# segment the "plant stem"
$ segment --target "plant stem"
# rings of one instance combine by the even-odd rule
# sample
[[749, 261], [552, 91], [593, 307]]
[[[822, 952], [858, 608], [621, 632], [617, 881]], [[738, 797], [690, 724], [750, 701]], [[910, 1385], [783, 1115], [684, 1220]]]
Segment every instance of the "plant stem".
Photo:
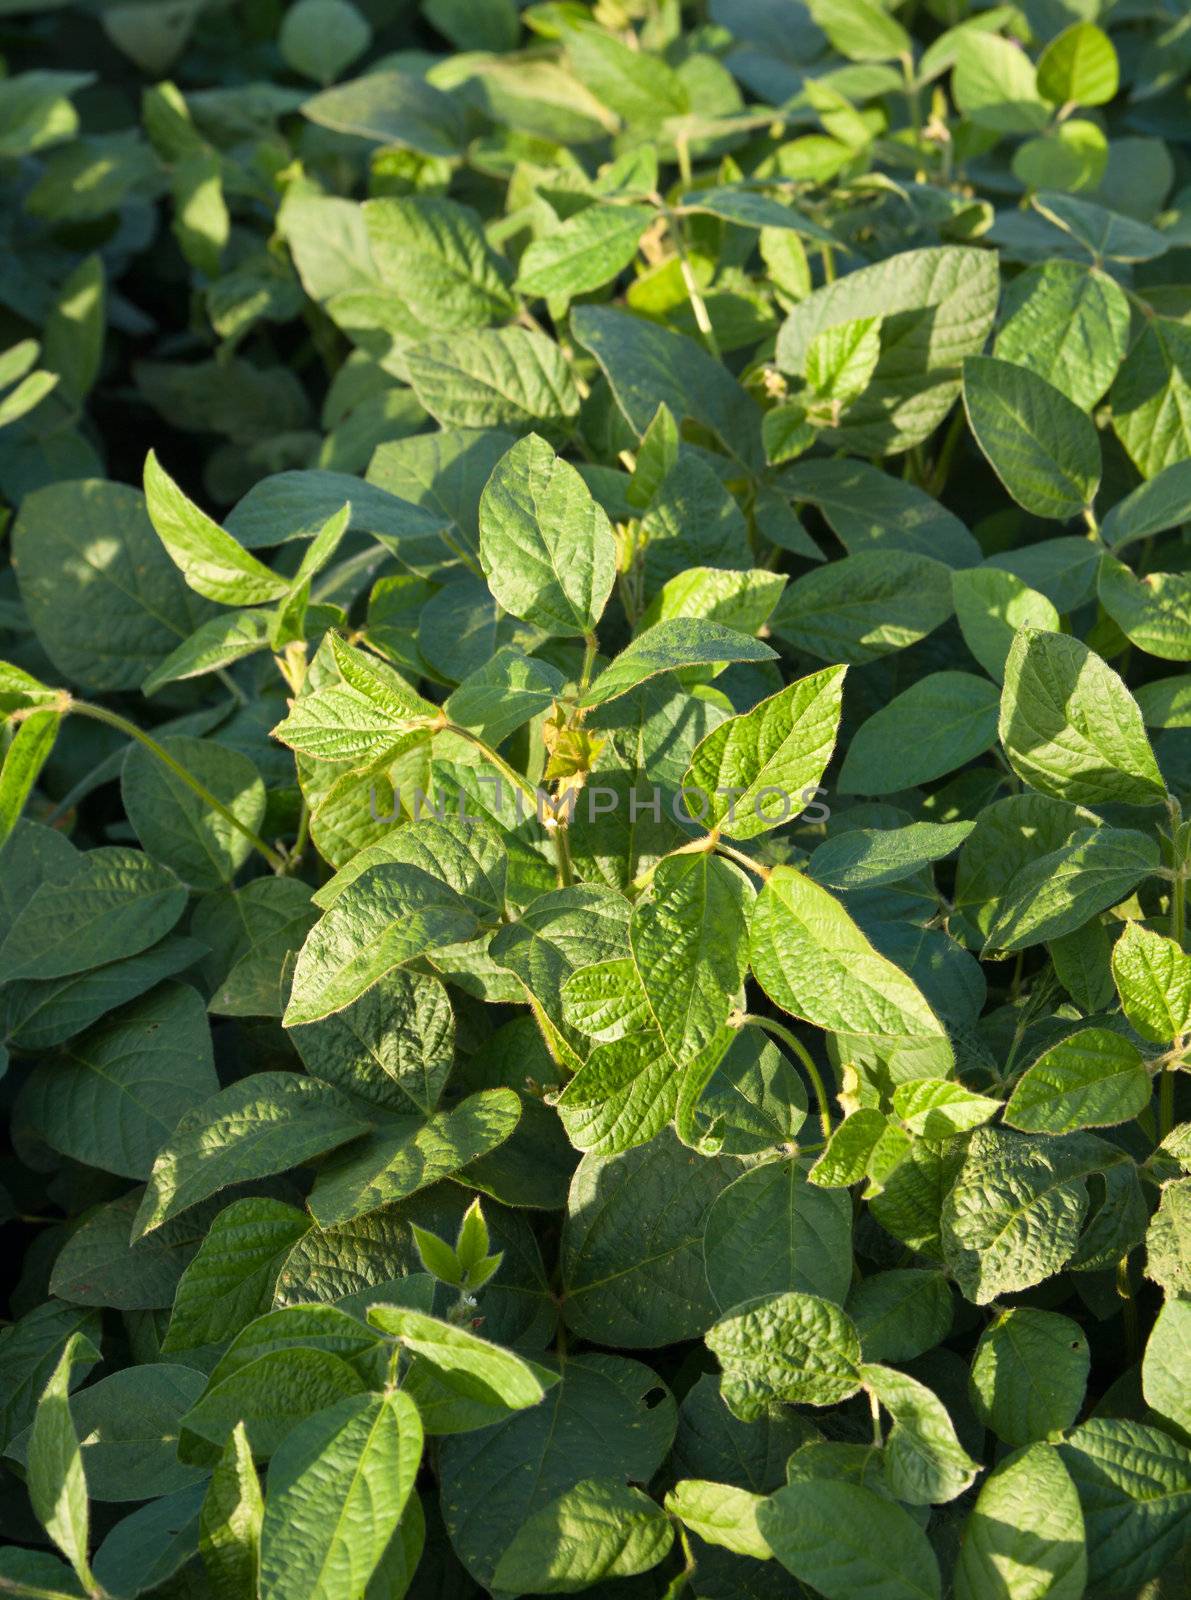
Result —
[[590, 685], [595, 661], [598, 650], [598, 640], [593, 631], [585, 636], [585, 649], [579, 682], [580, 694], [584, 693]]
[[178, 778], [210, 809], [214, 811], [245, 838], [269, 864], [276, 873], [284, 872], [286, 865], [284, 858], [275, 851], [190, 773], [158, 742], [127, 719], [99, 705], [72, 699], [66, 709], [110, 726], [141, 744]]
[[574, 882], [574, 877], [569, 847], [568, 830], [565, 822], [558, 822], [552, 831], [560, 888], [570, 887]]
[[757, 1014], [748, 1013], [742, 1018], [743, 1023], [753, 1025], [769, 1032], [784, 1043], [796, 1054], [812, 1083], [818, 1104], [820, 1125], [825, 1140], [829, 1140], [832, 1132], [828, 1097], [822, 1076], [805, 1046], [789, 1029], [773, 1020]]
[[743, 852], [725, 843], [721, 840], [717, 840], [714, 845], [717, 852], [732, 860], [766, 882], [770, 875], [770, 869], [755, 861]]
[[1174, 1127], [1174, 1073], [1172, 1068], [1167, 1066], [1160, 1071], [1159, 1078], [1159, 1142], [1165, 1139]]
[[880, 1416], [880, 1402], [875, 1392], [869, 1390], [868, 1395], [872, 1424], [872, 1434], [874, 1446], [879, 1449], [883, 1447], [883, 1434]]
[[1128, 1254], [1118, 1261], [1116, 1272], [1116, 1286], [1117, 1292], [1123, 1303], [1122, 1310], [1125, 1330], [1127, 1354], [1129, 1364], [1134, 1363], [1138, 1358], [1140, 1351], [1139, 1329], [1137, 1305], [1132, 1293], [1129, 1277]]
[[718, 359], [720, 353], [713, 326], [688, 255], [681, 220], [666, 206], [663, 210], [667, 220], [668, 231], [678, 259], [683, 282], [697, 327], [710, 353]]
[[1179, 948], [1183, 948], [1185, 936], [1186, 916], [1186, 879], [1183, 875], [1183, 868], [1179, 866], [1172, 884], [1170, 916], [1170, 929], [1171, 937]]
[[536, 813], [538, 802], [538, 792], [525, 777], [513, 768], [484, 741], [469, 730], [453, 723], [444, 723], [441, 731], [452, 733], [477, 747], [485, 756], [490, 763], [530, 800]]

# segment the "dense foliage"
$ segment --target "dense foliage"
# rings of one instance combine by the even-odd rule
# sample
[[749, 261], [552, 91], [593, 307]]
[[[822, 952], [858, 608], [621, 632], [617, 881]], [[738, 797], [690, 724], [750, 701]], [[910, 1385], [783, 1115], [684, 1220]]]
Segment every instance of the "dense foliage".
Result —
[[520, 8], [511, 0], [0, 0], [0, 499], [0, 1015], [9, 1319], [0, 1335], [0, 1591], [51, 1600], [415, 1600], [582, 1592], [608, 1600], [1075, 1600], [1191, 1593], [1191, 955], [1185, 950], [1191, 770], [1191, 32], [1184, 0], [708, 0], [562, 0]]

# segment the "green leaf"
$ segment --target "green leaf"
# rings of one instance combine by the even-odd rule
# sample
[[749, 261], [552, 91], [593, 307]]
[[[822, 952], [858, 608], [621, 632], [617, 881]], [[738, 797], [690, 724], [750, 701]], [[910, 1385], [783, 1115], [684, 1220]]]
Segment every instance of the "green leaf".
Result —
[[1056, 388], [1082, 410], [1089, 411], [1104, 394], [1115, 377], [1126, 352], [1130, 325], [1129, 304], [1121, 287], [1105, 273], [1076, 262], [1050, 260], [1027, 268], [1007, 287], [1001, 324], [993, 348], [997, 359], [1024, 367]]
[[1142, 806], [1160, 803], [1165, 788], [1146, 735], [1140, 710], [1119, 676], [1095, 653], [1074, 637], [1027, 627], [1017, 635], [1007, 661], [1001, 706], [1000, 737], [1008, 758], [1021, 779], [1041, 792], [1079, 803], [1115, 802]]
[[18, 914], [0, 948], [0, 983], [23, 978], [47, 979], [76, 973], [148, 949], [173, 927], [185, 908], [186, 892], [173, 873], [137, 851], [121, 846], [104, 846], [81, 855], [70, 878], [43, 883]]
[[1047, 1443], [1036, 1443], [1003, 1459], [984, 1482], [965, 1525], [955, 1575], [955, 1600], [1080, 1600], [1086, 1591], [1087, 1567], [1083, 1520], [1078, 1495], [1057, 1451]]
[[663, 1509], [639, 1490], [616, 1479], [585, 1479], [527, 1519], [501, 1556], [492, 1581], [503, 1591], [560, 1594], [579, 1592], [604, 1579], [627, 1577], [652, 1569], [668, 1554], [675, 1532]]
[[801, 463], [780, 475], [783, 488], [797, 500], [808, 500], [819, 509], [847, 551], [853, 555], [874, 544], [927, 556], [954, 567], [965, 567], [981, 559], [980, 547], [957, 517], [920, 489], [866, 462], [844, 459], [817, 459]]
[[560, 1382], [548, 1390], [543, 1401], [482, 1432], [450, 1436], [442, 1442], [439, 1457], [443, 1512], [452, 1545], [469, 1574], [491, 1589], [497, 1564], [523, 1525], [578, 1484], [593, 1477], [648, 1483], [668, 1452], [675, 1429], [675, 1405], [660, 1379], [648, 1367], [609, 1353], [580, 1351], [561, 1364]]
[[1191, 455], [1191, 334], [1177, 323], [1157, 317], [1147, 320], [1119, 372], [1109, 395], [1114, 431], [1143, 478], [1150, 479]]
[[911, 52], [911, 42], [904, 29], [877, 0], [811, 0], [810, 9], [812, 17], [837, 52], [851, 60], [860, 62], [894, 60]]
[[1090, 508], [1101, 478], [1100, 448], [1095, 428], [1084, 412], [1058, 389], [1026, 367], [989, 357], [969, 356], [964, 364], [964, 401], [970, 426], [980, 447], [1011, 496], [1029, 512], [1064, 522]]
[[221, 1361], [205, 1393], [183, 1418], [180, 1451], [185, 1460], [207, 1468], [215, 1466], [237, 1423], [244, 1423], [255, 1458], [267, 1459], [301, 1423], [343, 1399], [359, 1395], [366, 1387], [357, 1368], [327, 1349], [301, 1346], [269, 1349], [257, 1359], [225, 1375]]
[[0, 769], [0, 847], [10, 837], [45, 764], [52, 754], [62, 722], [62, 714], [55, 710], [32, 713], [21, 722], [11, 743], [5, 751]]
[[675, 617], [659, 621], [632, 640], [598, 677], [580, 701], [586, 707], [604, 704], [628, 692], [644, 681], [659, 674], [696, 666], [720, 667], [731, 662], [759, 662], [771, 660], [776, 654], [771, 647], [732, 628], [699, 618]]
[[706, 1343], [722, 1367], [721, 1392], [729, 1408], [744, 1421], [756, 1420], [776, 1402], [824, 1406], [836, 1404], [856, 1393], [861, 1385], [861, 1345], [856, 1330], [847, 1315], [835, 1303], [807, 1293], [789, 1292], [756, 1299], [738, 1307], [707, 1330]]
[[400, 292], [404, 309], [427, 333], [482, 326], [511, 317], [517, 304], [508, 286], [508, 266], [488, 246], [480, 219], [470, 208], [433, 196], [413, 195], [402, 198], [385, 198], [366, 201], [363, 213], [373, 263], [383, 282]]
[[526, 294], [537, 296], [573, 296], [591, 292], [617, 277], [634, 259], [640, 237], [651, 224], [656, 214], [651, 207], [640, 205], [601, 205], [597, 203], [576, 213], [552, 231], [534, 240], [525, 250], [518, 270], [517, 287]]
[[839, 723], [845, 668], [834, 666], [801, 679], [756, 705], [751, 711], [721, 724], [697, 746], [684, 779], [683, 791], [693, 790], [700, 799], [699, 822], [738, 839], [749, 839], [785, 822], [805, 808], [807, 794], [817, 787], [831, 758]]
[[625, 1348], [649, 1348], [700, 1336], [715, 1317], [717, 1308], [706, 1282], [701, 1258], [706, 1208], [741, 1169], [729, 1159], [694, 1156], [668, 1129], [646, 1144], [619, 1154], [588, 1153], [580, 1162], [571, 1184], [561, 1255], [565, 1322], [578, 1338]]
[[1028, 862], [1012, 876], [988, 928], [985, 950], [1007, 953], [1061, 937], [1082, 927], [1092, 916], [1122, 901], [1141, 881], [1158, 870], [1160, 863], [1156, 840], [1135, 830], [1089, 827], [1075, 830], [1067, 843]]
[[952, 81], [952, 94], [957, 108], [978, 127], [999, 134], [1029, 133], [1044, 127], [1049, 119], [1049, 113], [1038, 92], [1034, 65], [1018, 43], [981, 30], [956, 36], [956, 61]]
[[658, 56], [631, 48], [628, 44], [590, 21], [569, 21], [563, 36], [576, 77], [604, 104], [633, 128], [648, 131], [658, 128], [668, 117], [681, 115], [690, 109], [689, 95], [682, 78]]
[[446, 700], [444, 709], [452, 723], [470, 730], [494, 749], [519, 728], [549, 708], [563, 690], [564, 677], [551, 666], [512, 647], [498, 649], [490, 661], [467, 676]]
[[1191, 520], [1191, 461], [1178, 461], [1162, 470], [1147, 482], [1142, 483], [1108, 512], [1101, 524], [1101, 537], [1111, 549], [1118, 551], [1133, 543]]
[[59, 394], [80, 406], [95, 384], [102, 363], [106, 320], [104, 267], [100, 256], [94, 254], [84, 259], [63, 283], [45, 324], [43, 358], [45, 366], [58, 377]]
[[405, 1390], [418, 1405], [429, 1432], [464, 1431], [455, 1427], [442, 1427], [436, 1419], [436, 1409], [441, 1409], [441, 1391], [462, 1408], [476, 1410], [477, 1416], [466, 1418], [464, 1429], [502, 1420], [508, 1412], [536, 1406], [558, 1381], [558, 1375], [474, 1334], [467, 1329], [413, 1311], [381, 1303], [368, 1308], [368, 1321], [417, 1358], [406, 1379]]
[[29, 1438], [27, 1457], [27, 1487], [32, 1510], [53, 1541], [70, 1562], [83, 1588], [90, 1593], [96, 1588], [88, 1562], [89, 1509], [82, 1457], [70, 1406], [71, 1370], [76, 1360], [94, 1360], [98, 1352], [80, 1332], [70, 1334], [56, 1366], [40, 1398]]
[[689, 416], [718, 436], [728, 450], [746, 467], [758, 468], [763, 464], [760, 443], [760, 415], [746, 393], [721, 363], [715, 360], [693, 339], [610, 307], [586, 305], [575, 308], [570, 320], [573, 337], [595, 357], [609, 383], [617, 403], [638, 438], [645, 433], [659, 405], [664, 403], [678, 422]]
[[335, 79], [369, 47], [372, 35], [367, 21], [349, 0], [299, 0], [285, 13], [278, 38], [278, 46], [287, 66], [304, 76], [325, 84]]
[[774, 611], [770, 625], [773, 632], [799, 649], [824, 659], [860, 665], [917, 642], [943, 623], [952, 613], [950, 573], [943, 564], [928, 557], [897, 550], [865, 550], [801, 575], [787, 588]]
[[51, 1148], [73, 1160], [127, 1177], [148, 1178], [157, 1154], [183, 1119], [219, 1089], [203, 1000], [189, 986], [172, 984], [160, 987], [72, 1042], [57, 1058], [35, 1068], [21, 1090], [21, 1114]]
[[737, 1554], [760, 1560], [771, 1560], [773, 1554], [759, 1528], [758, 1512], [764, 1497], [749, 1490], [728, 1484], [696, 1479], [683, 1479], [666, 1495], [665, 1510], [677, 1517], [702, 1540]]
[[1146, 1274], [1173, 1295], [1191, 1295], [1191, 1181], [1181, 1179], [1163, 1185], [1160, 1204], [1150, 1223], [1146, 1236]]
[[206, 1575], [222, 1600], [256, 1600], [264, 1503], [244, 1425], [237, 1424], [213, 1473], [200, 1516], [199, 1547]]
[[197, 594], [219, 603], [236, 606], [263, 603], [282, 598], [290, 588], [287, 580], [274, 574], [188, 499], [161, 466], [151, 450], [145, 464], [144, 482], [147, 510], [162, 543], [188, 584]]
[[829, 1600], [937, 1600], [942, 1591], [938, 1563], [924, 1532], [904, 1508], [859, 1483], [799, 1477], [773, 1494], [757, 1512], [760, 1531], [783, 1566]]
[[546, 441], [531, 433], [501, 459], [489, 480], [480, 504], [480, 557], [494, 597], [508, 611], [557, 635], [589, 634], [599, 621], [615, 580], [616, 557], [612, 529], [605, 512], [592, 497], [577, 470], [559, 458]]
[[504, 1087], [475, 1093], [449, 1109], [437, 1112], [426, 1119], [400, 1117], [382, 1120], [367, 1137], [324, 1163], [307, 1203], [320, 1227], [328, 1228], [404, 1198], [437, 1181], [451, 1176], [509, 1139], [517, 1125], [522, 1105], [515, 1092]]
[[260, 1546], [260, 1594], [263, 1600], [320, 1600], [364, 1590], [398, 1524], [413, 1486], [421, 1455], [422, 1431], [414, 1403], [400, 1391], [347, 1398], [299, 1425], [276, 1452], [270, 1464]]
[[659, 864], [653, 879], [651, 897], [635, 907], [630, 924], [630, 946], [655, 1025], [676, 1065], [681, 1066], [706, 1049], [727, 1020], [728, 1013], [740, 995], [747, 966], [747, 931], [754, 896], [750, 883], [739, 868], [705, 851], [668, 858]]
[[887, 455], [923, 441], [947, 415], [960, 390], [959, 363], [981, 350], [992, 327], [999, 291], [997, 262], [991, 251], [947, 247], [906, 251], [860, 269], [816, 290], [792, 309], [777, 336], [776, 363], [782, 373], [803, 377], [812, 341], [825, 330], [862, 318], [881, 317], [881, 356], [862, 395], [844, 408], [838, 423], [823, 431], [824, 442], [861, 456]]
[[1011, 572], [989, 566], [963, 570], [953, 574], [952, 583], [957, 619], [966, 644], [974, 657], [996, 681], [1003, 683], [1008, 656], [1017, 632], [1026, 628], [1060, 632], [1060, 613], [1046, 596], [1031, 588]]
[[[24, 498], [13, 532], [13, 550], [20, 572], [21, 594], [37, 636], [58, 670], [74, 685], [99, 690], [133, 689], [209, 616], [209, 606], [188, 588], [150, 523], [142, 493], [126, 485], [90, 480], [47, 485]], [[104, 560], [97, 564], [87, 557], [96, 549], [104, 550]], [[96, 616], [104, 617], [103, 629], [93, 626]]]
[[996, 686], [975, 675], [963, 672], [945, 671], [930, 673], [893, 698], [863, 724], [851, 741], [838, 779], [841, 793], [890, 794], [941, 777], [979, 756], [996, 742], [998, 700]]
[[1039, 60], [1037, 70], [1037, 88], [1042, 97], [1060, 107], [1073, 105], [1094, 106], [1105, 104], [1115, 97], [1119, 84], [1119, 66], [1116, 52], [1108, 36], [1092, 23], [1084, 21], [1073, 24], [1050, 41]]
[[1133, 1027], [1142, 1037], [1154, 1043], [1166, 1045], [1191, 1031], [1191, 958], [1170, 938], [1131, 920], [1125, 926], [1112, 951], [1112, 976], [1126, 1016]]
[[326, 90], [303, 103], [301, 110], [306, 117], [321, 126], [386, 145], [398, 145], [431, 157], [457, 156], [463, 144], [463, 113], [459, 100], [439, 90], [414, 73], [387, 69]]
[[738, 1177], [714, 1200], [707, 1213], [703, 1239], [704, 1264], [709, 1287], [719, 1306], [724, 1309], [765, 1296], [796, 1290], [842, 1304], [852, 1276], [851, 1205], [848, 1197], [808, 1185], [803, 1165], [793, 1160], [768, 1162]]
[[982, 1334], [973, 1359], [970, 1383], [971, 1400], [982, 1422], [1008, 1445], [1019, 1446], [1060, 1436], [1073, 1423], [1083, 1404], [1090, 1362], [1088, 1342], [1077, 1322], [1053, 1312], [1027, 1306], [1002, 1311]]
[[184, 1351], [223, 1341], [270, 1308], [277, 1278], [291, 1249], [311, 1226], [309, 1217], [294, 1207], [263, 1197], [235, 1201], [218, 1213], [199, 1249], [179, 1281], [168, 1328], [160, 1346], [163, 1354]]
[[1101, 560], [1098, 582], [1098, 594], [1104, 610], [1130, 641], [1148, 654], [1164, 659], [1182, 661], [1191, 660], [1191, 640], [1188, 635], [1191, 618], [1191, 579], [1181, 573], [1150, 572], [1140, 579], [1126, 566], [1105, 553]]
[[[254, 848], [242, 832], [198, 798], [191, 787], [143, 745], [133, 744], [123, 764], [120, 793], [129, 819], [147, 854], [168, 864], [187, 883], [198, 889], [213, 889], [229, 882]], [[266, 803], [265, 786], [253, 762], [242, 752], [202, 740], [176, 736], [162, 741], [162, 748], [229, 809], [245, 828], [256, 833], [264, 819]]]
[[838, 834], [816, 848], [808, 865], [808, 875], [826, 887], [843, 891], [874, 887], [905, 881], [933, 862], [947, 856], [959, 847], [972, 831], [974, 823], [941, 823], [919, 822], [899, 828], [883, 829], [852, 828]]
[[[50, 1299], [7, 1325], [0, 1334], [0, 1445], [5, 1446], [32, 1422], [38, 1401], [72, 1334], [79, 1333], [97, 1350], [100, 1336], [100, 1325], [97, 1313]], [[87, 1359], [79, 1345], [70, 1371], [69, 1386], [74, 1388], [94, 1362]]]
[[1191, 1451], [1157, 1428], [1126, 1419], [1092, 1418], [1073, 1430], [1059, 1452], [1078, 1492], [1086, 1529], [1089, 1588], [1106, 1592], [1133, 1592], [1160, 1573], [1177, 1554], [1184, 1541], [1187, 1514], [1191, 1503]]
[[1162, 1416], [1171, 1420], [1185, 1433], [1191, 1432], [1191, 1394], [1188, 1389], [1187, 1377], [1191, 1360], [1191, 1301], [1184, 1299], [1170, 1299], [1159, 1313], [1148, 1339], [1142, 1365], [1142, 1383], [1145, 1402]]
[[909, 1376], [887, 1367], [866, 1364], [861, 1371], [865, 1386], [889, 1412], [894, 1422], [885, 1444], [885, 1473], [891, 1489], [898, 1499], [908, 1505], [938, 1504], [954, 1499], [972, 1485], [980, 1467], [961, 1446], [945, 1406], [933, 1391]]
[[451, 887], [418, 866], [396, 863], [367, 869], [347, 887], [311, 931], [298, 957], [289, 1004], [283, 1020], [286, 1028], [313, 1022], [347, 1007], [394, 969], [435, 949], [471, 939], [478, 929], [473, 911]]
[[866, 1360], [911, 1360], [933, 1348], [950, 1332], [953, 1316], [952, 1295], [945, 1276], [936, 1270], [923, 1268], [896, 1268], [875, 1273], [853, 1285], [845, 1306], [857, 1328]]
[[[840, 903], [829, 892], [790, 867], [774, 867], [758, 897], [751, 929], [751, 963], [759, 984], [777, 1005], [817, 1027], [865, 1041], [891, 1058], [923, 1065], [935, 1061], [944, 1071], [952, 1058], [945, 1030], [916, 985], [899, 968], [878, 953]], [[922, 1075], [913, 1069], [904, 1075]]]
[[1028, 1288], [1061, 1270], [1074, 1253], [1089, 1205], [1086, 1178], [1122, 1158], [1114, 1149], [1089, 1134], [1077, 1134], [1041, 1141], [1008, 1130], [980, 1128], [973, 1134], [964, 1165], [942, 1208], [942, 1236], [947, 1262], [964, 1296], [983, 1305], [1005, 1294]]
[[133, 1227], [134, 1242], [172, 1217], [232, 1183], [269, 1176], [301, 1163], [367, 1131], [368, 1126], [345, 1096], [319, 1081], [288, 1072], [265, 1072], [249, 1076], [219, 1092], [186, 1115], [158, 1155]]
[[428, 340], [403, 353], [409, 380], [421, 404], [443, 427], [480, 428], [493, 427], [565, 435], [578, 411], [579, 397], [560, 348], [542, 334], [519, 328], [468, 330]]
[[[192, 1367], [164, 1363], [150, 1363], [121, 1369], [74, 1394], [71, 1407], [80, 1442], [90, 1500], [101, 1502], [137, 1501], [183, 1489], [198, 1481], [202, 1473], [176, 1459], [180, 1419], [202, 1392], [206, 1380]], [[25, 1460], [26, 1440], [15, 1440], [8, 1453], [20, 1460]]]
[[1005, 1109], [1005, 1123], [1023, 1131], [1062, 1134], [1079, 1128], [1114, 1125], [1134, 1119], [1151, 1100], [1150, 1078], [1139, 1051], [1126, 1038], [1106, 1028], [1081, 1029], [1043, 1053], [1020, 1077]]

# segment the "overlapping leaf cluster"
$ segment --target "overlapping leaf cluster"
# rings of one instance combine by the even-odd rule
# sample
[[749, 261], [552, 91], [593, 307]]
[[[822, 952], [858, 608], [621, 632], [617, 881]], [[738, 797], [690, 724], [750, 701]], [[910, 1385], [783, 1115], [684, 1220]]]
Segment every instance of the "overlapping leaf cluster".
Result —
[[1176, 1600], [1191, 1584], [1191, 961], [1186, 942], [1191, 730], [1191, 19], [1176, 1], [608, 0], [517, 5], [511, 0], [0, 0], [0, 496], [8, 509], [0, 581], [0, 1021], [10, 1318], [0, 1335], [0, 1591], [51, 1600], [429, 1600], [470, 1595], [726, 1600]]

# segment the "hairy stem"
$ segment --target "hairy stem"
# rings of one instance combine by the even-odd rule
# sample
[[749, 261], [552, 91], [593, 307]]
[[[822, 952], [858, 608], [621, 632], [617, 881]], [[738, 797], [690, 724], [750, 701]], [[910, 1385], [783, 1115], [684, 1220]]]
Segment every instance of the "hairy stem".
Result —
[[770, 1033], [790, 1048], [798, 1058], [811, 1081], [815, 1092], [819, 1113], [819, 1119], [824, 1141], [829, 1140], [832, 1132], [828, 1096], [822, 1076], [807, 1049], [791, 1030], [772, 1019], [757, 1014], [747, 1013], [742, 1020], [744, 1024], [750, 1024]]
[[143, 745], [199, 798], [205, 806], [214, 811], [246, 839], [277, 873], [283, 872], [287, 866], [284, 858], [264, 841], [184, 767], [158, 742], [129, 720], [99, 705], [72, 699], [66, 709], [112, 727]]

